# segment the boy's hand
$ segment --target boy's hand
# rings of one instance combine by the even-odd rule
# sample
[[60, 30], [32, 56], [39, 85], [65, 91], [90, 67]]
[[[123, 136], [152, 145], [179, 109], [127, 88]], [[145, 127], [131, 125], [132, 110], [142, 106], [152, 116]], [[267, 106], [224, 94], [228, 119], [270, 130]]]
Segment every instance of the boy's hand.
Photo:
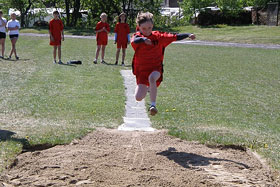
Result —
[[188, 37], [193, 40], [197, 37], [193, 34], [192, 34]]
[[151, 40], [150, 39], [146, 39], [145, 42], [145, 44], [150, 45], [152, 45], [153, 44]]
[[64, 41], [64, 36], [62, 36], [62, 41]]
[[54, 41], [54, 39], [52, 35], [50, 35], [50, 40], [53, 41]]

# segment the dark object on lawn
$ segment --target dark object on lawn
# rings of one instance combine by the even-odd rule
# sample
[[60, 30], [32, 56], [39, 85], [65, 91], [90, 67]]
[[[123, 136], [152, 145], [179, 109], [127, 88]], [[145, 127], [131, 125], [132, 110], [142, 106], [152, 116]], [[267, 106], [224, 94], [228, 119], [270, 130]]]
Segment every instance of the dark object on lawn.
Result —
[[40, 21], [36, 21], [33, 25], [33, 26], [40, 27], [45, 27], [49, 25], [49, 23], [48, 22], [39, 20]]
[[66, 63], [68, 64], [76, 64], [81, 65], [82, 63], [82, 61], [78, 60], [71, 60]]

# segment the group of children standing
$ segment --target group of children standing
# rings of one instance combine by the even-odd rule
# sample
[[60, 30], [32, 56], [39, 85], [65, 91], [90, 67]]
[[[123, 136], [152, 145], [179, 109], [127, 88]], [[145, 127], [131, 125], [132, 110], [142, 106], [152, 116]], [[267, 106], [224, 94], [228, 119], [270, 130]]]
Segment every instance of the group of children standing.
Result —
[[16, 47], [16, 43], [18, 39], [19, 35], [19, 30], [20, 26], [19, 21], [16, 20], [16, 14], [14, 13], [10, 14], [11, 18], [7, 23], [7, 20], [3, 17], [3, 13], [4, 12], [0, 11], [0, 40], [1, 50], [1, 54], [0, 58], [4, 59], [5, 49], [6, 31], [7, 30], [8, 30], [8, 34], [11, 41], [12, 46], [11, 51], [8, 58], [11, 59], [13, 54], [14, 54], [16, 59], [18, 60], [20, 58], [17, 56]]
[[[54, 63], [56, 63], [56, 57], [58, 53], [58, 60], [59, 58], [58, 64], [62, 64], [61, 57], [61, 43], [64, 39], [63, 24], [59, 17], [59, 12], [54, 10], [53, 15], [53, 19], [49, 23], [50, 45], [53, 46], [53, 53]], [[130, 31], [129, 26], [126, 22], [126, 14], [122, 12], [119, 16], [119, 21], [116, 25], [115, 30], [115, 44], [117, 44], [116, 60], [115, 64], [117, 66], [120, 52], [122, 48], [122, 65], [124, 65], [126, 50], [127, 46], [130, 42], [130, 34], [129, 36]], [[97, 65], [98, 57], [101, 50], [101, 63], [106, 63], [104, 59], [105, 53], [105, 49], [108, 43], [108, 35], [110, 31], [110, 27], [107, 21], [107, 13], [102, 13], [100, 17], [101, 21], [98, 22], [95, 28], [97, 45], [95, 57], [93, 63]]]

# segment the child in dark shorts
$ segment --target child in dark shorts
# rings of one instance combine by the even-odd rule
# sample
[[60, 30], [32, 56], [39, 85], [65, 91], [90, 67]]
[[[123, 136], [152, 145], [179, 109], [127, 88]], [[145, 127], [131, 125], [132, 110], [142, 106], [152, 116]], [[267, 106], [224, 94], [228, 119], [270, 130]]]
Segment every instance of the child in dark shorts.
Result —
[[16, 45], [19, 35], [19, 31], [20, 25], [18, 20], [16, 20], [16, 15], [17, 14], [13, 13], [11, 15], [11, 20], [9, 20], [7, 24], [8, 32], [12, 45], [12, 47], [9, 57], [9, 59], [11, 59], [13, 52], [14, 54], [16, 59], [18, 60], [19, 58], [17, 55], [16, 49]]

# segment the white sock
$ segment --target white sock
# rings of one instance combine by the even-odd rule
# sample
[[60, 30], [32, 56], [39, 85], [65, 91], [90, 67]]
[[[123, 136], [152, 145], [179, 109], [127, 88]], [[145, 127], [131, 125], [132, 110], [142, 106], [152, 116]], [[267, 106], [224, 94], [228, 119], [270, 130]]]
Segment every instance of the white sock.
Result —
[[151, 105], [156, 106], [156, 102], [151, 102]]

